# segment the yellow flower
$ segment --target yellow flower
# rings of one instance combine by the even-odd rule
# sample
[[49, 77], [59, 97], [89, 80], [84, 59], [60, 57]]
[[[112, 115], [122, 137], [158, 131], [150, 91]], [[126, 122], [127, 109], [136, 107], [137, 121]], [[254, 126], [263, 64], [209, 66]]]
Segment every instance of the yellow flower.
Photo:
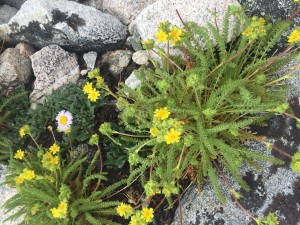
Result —
[[261, 27], [264, 27], [265, 23], [265, 19], [263, 18], [259, 18], [259, 23]]
[[170, 113], [167, 108], [168, 107], [163, 107], [165, 108], [156, 109], [154, 115], [154, 117], [158, 118], [162, 120], [167, 119], [169, 117]]
[[63, 200], [63, 202], [62, 200], [57, 208], [51, 208], [50, 210], [54, 218], [66, 218], [67, 212], [67, 204], [66, 200]]
[[31, 180], [35, 178], [35, 172], [32, 170], [26, 169], [26, 167], [23, 171], [25, 181], [26, 180]]
[[50, 164], [57, 165], [58, 163], [58, 156], [53, 157], [50, 161]]
[[50, 152], [46, 152], [43, 157], [43, 159], [47, 160], [51, 160], [53, 156], [52, 155]]
[[165, 43], [167, 40], [168, 36], [163, 30], [159, 30], [156, 34], [157, 38], [157, 41], [160, 43]]
[[177, 142], [179, 142], [180, 136], [180, 132], [175, 131], [172, 127], [168, 132], [166, 136], [165, 135], [165, 139], [167, 143], [167, 144], [171, 144]]
[[67, 134], [71, 132], [71, 127], [67, 128], [64, 132]]
[[288, 42], [290, 43], [294, 43], [299, 41], [300, 39], [300, 34], [298, 30], [293, 30], [289, 37], [288, 38]]
[[51, 208], [50, 210], [54, 218], [60, 218], [60, 214], [57, 209], [58, 208]]
[[249, 38], [253, 33], [253, 28], [247, 28], [242, 34], [247, 37]]
[[117, 212], [120, 216], [125, 218], [126, 219], [130, 217], [128, 216], [131, 216], [133, 212], [133, 207], [132, 209], [131, 205], [126, 205], [128, 204], [121, 203], [117, 208], [116, 210]]
[[181, 40], [182, 30], [179, 29], [175, 26], [174, 25], [172, 29], [169, 34], [169, 35], [171, 38], [170, 42], [174, 45], [176, 45], [177, 42]]
[[129, 225], [139, 225], [138, 219], [137, 219], [136, 215], [133, 215], [131, 218]]
[[84, 94], [88, 94], [91, 93], [91, 92], [93, 88], [92, 83], [91, 82], [87, 82], [83, 88], [83, 90]]
[[300, 1], [298, 0], [294, 0], [294, 2], [298, 3]]
[[153, 213], [153, 209], [151, 208], [147, 209], [149, 208], [143, 208], [142, 211], [141, 218], [143, 219], [148, 223], [152, 221], [154, 217]]
[[100, 95], [99, 91], [97, 91], [94, 87], [90, 93], [89, 92], [88, 98], [90, 101], [95, 102], [98, 98]]
[[67, 205], [66, 201], [62, 201], [62, 203], [61, 201], [57, 209], [61, 214], [66, 214], [67, 212]]
[[17, 150], [17, 151], [14, 157], [16, 159], [22, 160], [25, 154], [24, 155], [24, 151], [20, 150]]
[[156, 137], [158, 135], [159, 131], [158, 129], [154, 127], [155, 128], [150, 128], [150, 134], [154, 137]]
[[29, 125], [24, 125], [24, 126], [20, 128], [19, 133], [20, 137], [23, 138], [26, 134], [30, 134], [30, 129]]
[[55, 143], [51, 146], [50, 146], [49, 150], [53, 153], [51, 154], [55, 154], [60, 151], [60, 146]]
[[24, 182], [24, 178], [23, 174], [20, 174], [19, 176], [15, 178], [16, 184], [18, 185]]
[[97, 82], [96, 85], [98, 88], [102, 88], [104, 83], [104, 78], [101, 76], [97, 75], [96, 78]]

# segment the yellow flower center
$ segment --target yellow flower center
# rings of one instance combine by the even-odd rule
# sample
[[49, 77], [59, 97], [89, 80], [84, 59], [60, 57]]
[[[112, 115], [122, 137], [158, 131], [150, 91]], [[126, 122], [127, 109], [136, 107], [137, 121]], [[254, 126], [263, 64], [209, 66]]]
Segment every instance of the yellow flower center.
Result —
[[165, 137], [165, 142], [166, 140], [167, 144], [171, 144], [177, 142], [179, 142], [180, 136], [180, 132], [176, 131], [172, 128], [170, 130]]
[[65, 126], [67, 124], [68, 120], [68, 119], [65, 115], [61, 115], [59, 118], [59, 121], [62, 126]]

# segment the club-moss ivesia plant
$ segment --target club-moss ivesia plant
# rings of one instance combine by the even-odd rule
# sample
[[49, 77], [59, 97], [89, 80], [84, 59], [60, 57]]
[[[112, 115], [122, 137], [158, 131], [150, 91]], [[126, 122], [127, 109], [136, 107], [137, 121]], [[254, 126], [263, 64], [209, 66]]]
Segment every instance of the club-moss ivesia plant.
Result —
[[[45, 148], [40, 145], [34, 140], [30, 130], [30, 126], [24, 125], [19, 131], [20, 137], [30, 136], [37, 147], [28, 146], [25, 150], [19, 149], [9, 161], [8, 172], [4, 183], [16, 188], [18, 192], [3, 205], [8, 211], [17, 210], [5, 220], [13, 220], [19, 217], [23, 216], [23, 221], [19, 224], [24, 224], [71, 225], [76, 224], [80, 225], [87, 224], [97, 225], [101, 224], [114, 225], [120, 224], [112, 221], [112, 216], [117, 215], [116, 208], [121, 203], [117, 201], [110, 201], [106, 198], [115, 192], [117, 188], [126, 183], [126, 181], [122, 180], [109, 186], [105, 185], [107, 178], [107, 173], [102, 172], [102, 159], [99, 144], [99, 138], [97, 134], [92, 135], [89, 141], [89, 145], [96, 145], [97, 149], [94, 154], [92, 159], [88, 159], [86, 152], [88, 148], [76, 154], [71, 144], [63, 148], [60, 143], [56, 141], [52, 127], [47, 128], [51, 131], [54, 143], [49, 148]], [[73, 120], [72, 114], [68, 111], [62, 110], [56, 117], [58, 129], [70, 138], [70, 131]], [[100, 157], [100, 171], [95, 168]], [[88, 166], [85, 169], [84, 163], [89, 160]]]
[[[179, 193], [180, 189], [180, 181], [185, 177], [197, 182], [200, 191], [203, 183], [208, 181], [212, 186], [220, 201], [224, 203], [225, 199], [220, 189], [220, 182], [217, 174], [222, 172], [222, 168], [230, 173], [234, 178], [246, 191], [249, 187], [240, 174], [240, 167], [245, 164], [258, 168], [257, 161], [264, 161], [277, 164], [283, 164], [281, 160], [265, 154], [259, 153], [244, 146], [245, 141], [258, 140], [271, 147], [273, 146], [262, 138], [250, 132], [249, 125], [264, 125], [266, 120], [277, 114], [289, 116], [299, 121], [292, 113], [286, 100], [286, 94], [287, 88], [283, 80], [293, 78], [295, 73], [299, 68], [299, 64], [285, 69], [282, 67], [297, 56], [297, 45], [300, 40], [300, 32], [298, 28], [292, 31], [287, 40], [287, 46], [281, 53], [273, 54], [271, 50], [282, 36], [292, 25], [292, 21], [278, 21], [272, 24], [262, 18], [254, 17], [248, 19], [241, 8], [234, 6], [229, 8], [224, 18], [222, 30], [208, 22], [207, 27], [202, 27], [192, 22], [186, 22], [179, 16], [184, 26], [180, 28], [167, 22], [162, 22], [156, 34], [157, 40], [147, 40], [143, 42], [144, 48], [156, 57], [160, 57], [159, 61], [150, 58], [154, 68], [141, 68], [134, 73], [140, 81], [140, 85], [134, 90], [124, 84], [118, 92], [118, 100], [117, 105], [121, 112], [120, 117], [121, 123], [132, 133], [123, 135], [125, 140], [131, 142], [132, 146], [129, 150], [129, 160], [131, 171], [128, 182], [132, 182], [138, 176], [144, 188], [148, 200], [156, 194], [164, 194], [171, 205], [171, 196]], [[260, 219], [252, 217], [258, 224], [269, 224], [268, 220], [278, 224], [275, 214], [269, 214], [266, 218]], [[110, 137], [118, 132], [113, 131], [106, 122], [100, 128], [100, 132]], [[300, 171], [300, 161], [294, 157], [291, 166], [295, 171]], [[170, 55], [170, 46], [177, 49], [178, 55]], [[236, 200], [238, 195], [235, 191], [231, 190]]]

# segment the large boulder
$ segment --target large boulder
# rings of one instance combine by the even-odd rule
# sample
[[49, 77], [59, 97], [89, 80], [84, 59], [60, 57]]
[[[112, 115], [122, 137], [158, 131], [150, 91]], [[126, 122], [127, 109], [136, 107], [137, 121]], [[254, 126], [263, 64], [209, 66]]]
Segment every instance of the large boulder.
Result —
[[185, 0], [159, 0], [154, 3], [150, 5], [141, 12], [136, 18], [136, 22], [137, 30], [143, 40], [149, 39], [155, 39], [155, 37], [159, 24], [164, 21], [169, 21], [173, 24], [182, 27], [182, 24], [176, 12], [177, 9], [181, 16], [184, 21], [191, 21], [196, 22], [200, 25], [205, 26], [209, 22], [215, 25], [215, 18], [212, 12], [215, 12], [216, 16], [216, 20], [218, 25], [222, 25], [223, 19], [229, 5], [239, 5], [239, 3], [235, 0], [214, 1], [208, 0], [197, 0], [193, 1]]
[[18, 11], [17, 9], [8, 5], [0, 5], [0, 24], [4, 24], [8, 22]]
[[0, 2], [1, 4], [5, 4], [15, 8], [20, 9], [20, 8], [22, 5], [26, 0], [1, 0]]
[[[29, 53], [23, 49], [31, 49], [31, 47], [25, 44], [20, 44], [13, 48], [7, 48], [0, 56], [0, 83], [6, 85], [10, 87], [15, 87], [21, 84], [28, 83], [29, 79], [32, 74], [31, 62]], [[30, 50], [32, 54], [34, 50]]]
[[102, 11], [103, 7], [103, 0], [68, 0], [70, 1], [74, 1], [85, 5], [90, 6]]
[[83, 5], [72, 1], [60, 0], [27, 0], [15, 16], [7, 24], [0, 26], [0, 29], [4, 30], [7, 36], [7, 41], [11, 43], [16, 43], [23, 41], [31, 44], [37, 47], [41, 48], [51, 44], [56, 44], [61, 46], [68, 50], [77, 51], [100, 51], [109, 46], [111, 48], [113, 44], [120, 42], [126, 38], [127, 28], [117, 19], [111, 15], [105, 14], [95, 8]]
[[34, 108], [36, 102], [43, 102], [44, 96], [49, 95], [54, 91], [59, 89], [68, 84], [77, 82], [79, 78], [80, 74], [79, 68], [78, 61], [76, 54], [67, 52], [60, 47], [56, 45], [52, 45], [45, 47], [31, 56], [32, 66], [36, 79], [34, 83], [34, 90], [30, 95], [30, 99], [32, 103], [33, 103], [31, 107]]
[[103, 0], [103, 10], [107, 11], [111, 14], [115, 16], [120, 19], [122, 23], [126, 24], [126, 25], [133, 21], [136, 17], [144, 8], [158, 0]]

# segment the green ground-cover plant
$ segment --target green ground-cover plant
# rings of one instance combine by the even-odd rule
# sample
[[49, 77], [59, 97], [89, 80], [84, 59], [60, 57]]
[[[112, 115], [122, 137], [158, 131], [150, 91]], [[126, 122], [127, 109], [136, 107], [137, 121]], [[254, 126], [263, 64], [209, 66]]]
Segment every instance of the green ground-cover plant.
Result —
[[[248, 184], [243, 180], [240, 170], [242, 165], [247, 164], [258, 169], [257, 160], [280, 164], [284, 163], [280, 159], [245, 148], [243, 142], [251, 140], [260, 140], [269, 147], [273, 146], [262, 138], [251, 133], [249, 126], [254, 124], [261, 125], [265, 124], [266, 119], [278, 114], [283, 114], [296, 119], [299, 124], [299, 119], [293, 116], [286, 99], [287, 88], [283, 80], [292, 78], [299, 69], [299, 65], [283, 69], [282, 66], [298, 55], [296, 44], [300, 41], [300, 32], [298, 28], [293, 31], [288, 38], [288, 45], [283, 52], [275, 54], [271, 52], [277, 41], [291, 26], [291, 21], [278, 21], [273, 24], [267, 22], [262, 18], [254, 17], [248, 19], [241, 8], [233, 6], [229, 8], [224, 18], [222, 31], [212, 24], [202, 27], [195, 23], [182, 21], [183, 29], [173, 26], [168, 22], [162, 22], [156, 34], [158, 43], [167, 43], [159, 46], [154, 40], [146, 40], [143, 44], [146, 50], [160, 57], [160, 61], [151, 60], [155, 69], [142, 68], [134, 73], [141, 82], [140, 86], [134, 90], [125, 85], [118, 91], [117, 106], [121, 111], [120, 116], [121, 122], [131, 134], [122, 134], [133, 146], [128, 149], [131, 172], [129, 176], [128, 184], [139, 176], [148, 200], [157, 194], [163, 194], [172, 205], [171, 196], [179, 193], [181, 180], [185, 177], [196, 178], [200, 191], [203, 184], [207, 179], [215, 191], [221, 202], [225, 202], [220, 186], [218, 174], [222, 174], [221, 167], [228, 171], [245, 190], [249, 190]], [[278, 224], [277, 218], [272, 214], [262, 219], [258, 219], [249, 214], [258, 224]], [[108, 123], [101, 125], [100, 132], [112, 138], [114, 134], [121, 134], [112, 129]], [[291, 167], [296, 171], [300, 170], [299, 160], [294, 158]], [[182, 54], [170, 55], [170, 44]], [[225, 182], [238, 203], [237, 192], [231, 189], [230, 183]], [[229, 23], [233, 17], [234, 21], [229, 32]], [[292, 167], [297, 162], [297, 169]], [[241, 28], [244, 32], [239, 36]], [[233, 40], [228, 43], [230, 36]]]
[[9, 90], [7, 86], [3, 85], [0, 85], [0, 162], [3, 164], [7, 164], [7, 160], [11, 158], [14, 153], [13, 149], [17, 147], [20, 143], [17, 137], [15, 125], [17, 124], [16, 117], [18, 116], [17, 113], [25, 112], [25, 109], [28, 108], [29, 104], [27, 93], [23, 88], [18, 88], [15, 90]]
[[[84, 163], [89, 159], [85, 156], [88, 149], [83, 150], [79, 155], [74, 153], [71, 143], [63, 149], [56, 140], [52, 128], [49, 128], [53, 136], [54, 144], [48, 148], [44, 148], [33, 139], [37, 147], [28, 146], [27, 150], [18, 150], [9, 163], [8, 174], [5, 178], [5, 183], [17, 189], [19, 192], [6, 202], [5, 206], [8, 212], [18, 207], [17, 211], [6, 220], [16, 219], [21, 216], [24, 216], [23, 224], [42, 224], [92, 224], [97, 225], [101, 224], [114, 225], [120, 224], [111, 220], [111, 216], [116, 215], [115, 207], [121, 204], [117, 201], [108, 200], [108, 196], [112, 194], [117, 188], [126, 183], [126, 181], [122, 180], [111, 185], [106, 186], [107, 173], [102, 172], [102, 167], [97, 172], [96, 167], [99, 161], [100, 152], [98, 135], [93, 135], [89, 142], [90, 145], [96, 145], [98, 149], [94, 153], [90, 163], [85, 168]], [[62, 110], [56, 118], [58, 122], [58, 128], [67, 136], [70, 134], [68, 130], [73, 122], [72, 113]], [[23, 138], [28, 135], [32, 138], [29, 125], [25, 125], [20, 130], [20, 134]]]
[[73, 141], [79, 142], [86, 141], [91, 135], [93, 133], [95, 120], [95, 114], [96, 110], [105, 105], [105, 103], [102, 96], [100, 96], [97, 102], [93, 103], [87, 100], [87, 98], [80, 87], [76, 84], [66, 85], [62, 90], [54, 92], [49, 96], [47, 96], [44, 102], [37, 104], [36, 109], [27, 111], [28, 112], [19, 123], [21, 127], [24, 124], [30, 124], [33, 136], [38, 138], [43, 131], [53, 122], [56, 115], [60, 110], [64, 109], [70, 111], [74, 116], [76, 123], [72, 126], [71, 137]]

